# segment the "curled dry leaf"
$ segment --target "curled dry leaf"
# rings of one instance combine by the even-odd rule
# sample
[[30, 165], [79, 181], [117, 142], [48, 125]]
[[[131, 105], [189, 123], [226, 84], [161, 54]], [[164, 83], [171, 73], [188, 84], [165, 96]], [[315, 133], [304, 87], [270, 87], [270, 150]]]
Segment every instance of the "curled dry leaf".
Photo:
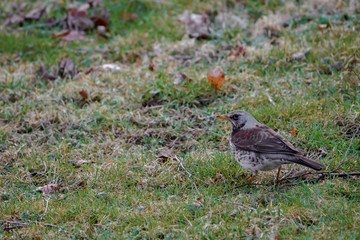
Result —
[[22, 26], [24, 21], [24, 17], [20, 15], [16, 14], [10, 14], [5, 20], [2, 25], [5, 26], [9, 26], [15, 24], [19, 25], [17, 26]]
[[221, 69], [217, 66], [215, 69], [211, 70], [207, 73], [207, 78], [210, 83], [211, 83], [214, 88], [218, 89], [222, 86], [225, 79], [225, 76]]
[[178, 85], [183, 82], [183, 81], [187, 79], [187, 76], [184, 74], [180, 72], [179, 71], [176, 75], [176, 77], [174, 81], [174, 85]]
[[49, 193], [59, 188], [59, 185], [57, 184], [50, 184], [40, 187], [36, 188], [36, 191], [39, 191], [47, 194], [48, 193]]
[[149, 62], [149, 66], [148, 67], [150, 71], [153, 71], [155, 67], [155, 66], [152, 60], [150, 58]]
[[161, 150], [158, 157], [160, 159], [165, 160], [174, 158], [174, 157], [173, 153], [168, 150]]
[[59, 75], [63, 78], [70, 77], [70, 78], [74, 77], [77, 72], [77, 69], [73, 62], [70, 58], [66, 58], [62, 60], [59, 65]]
[[[87, 99], [88, 98], [88, 94], [87, 91], [83, 90], [82, 90], [78, 92], [80, 93], [79, 94], [84, 98], [82, 99]], [[86, 161], [84, 160], [77, 160], [80, 161]]]
[[194, 14], [189, 11], [190, 10], [186, 10], [178, 17], [179, 21], [180, 21], [186, 24], [187, 24], [187, 32], [190, 37], [198, 38], [207, 39], [210, 37], [209, 30], [209, 21], [210, 23], [208, 16], [205, 14], [199, 15], [201, 14]]
[[39, 20], [42, 16], [44, 16], [46, 8], [45, 7], [41, 8], [35, 9], [26, 14], [24, 17], [26, 21], [35, 21]]
[[42, 79], [46, 80], [47, 82], [48, 80], [52, 81], [56, 79], [56, 76], [52, 74], [51, 74], [45, 69], [44, 65], [41, 65], [38, 71], [38, 73]]

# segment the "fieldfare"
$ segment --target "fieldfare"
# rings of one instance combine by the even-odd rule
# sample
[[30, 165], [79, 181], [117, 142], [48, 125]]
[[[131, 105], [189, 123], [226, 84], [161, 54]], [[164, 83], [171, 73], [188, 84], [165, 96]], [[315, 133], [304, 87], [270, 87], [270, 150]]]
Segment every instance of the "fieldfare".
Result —
[[260, 123], [248, 113], [244, 111], [237, 110], [224, 115], [218, 116], [218, 118], [225, 119], [231, 123], [232, 131], [230, 141], [231, 152], [239, 164], [244, 168], [253, 171], [254, 175], [249, 182], [251, 182], [259, 171], [267, 171], [279, 168], [278, 169], [277, 180], [278, 180], [282, 163], [283, 164], [287, 164], [296, 163], [313, 169], [319, 171], [327, 166], [309, 159], [304, 156], [304, 150], [296, 148], [283, 137], [266, 125]]

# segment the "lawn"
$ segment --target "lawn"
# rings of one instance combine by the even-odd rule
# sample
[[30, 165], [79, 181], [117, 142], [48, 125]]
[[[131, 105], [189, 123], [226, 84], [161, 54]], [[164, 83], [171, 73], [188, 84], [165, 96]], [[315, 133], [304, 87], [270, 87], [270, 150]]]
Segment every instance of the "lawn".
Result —
[[[20, 1], [2, 0], [0, 4], [0, 112], [0, 238], [7, 239], [360, 239], [360, 232], [360, 4], [357, 0], [255, 1], [148, 0], [58, 1]], [[276, 130], [296, 146], [305, 150], [308, 157], [326, 165], [325, 173], [315, 174], [312, 170], [296, 165], [284, 165], [281, 175], [283, 181], [275, 182], [276, 171], [262, 172], [248, 185], [250, 172], [242, 168], [231, 155], [228, 143], [231, 130], [226, 122], [217, 120], [216, 116], [234, 110], [246, 110], [259, 121]], [[217, 90], [208, 81], [206, 73], [219, 66], [225, 76], [224, 84]], [[66, 20], [75, 24], [67, 26]]]

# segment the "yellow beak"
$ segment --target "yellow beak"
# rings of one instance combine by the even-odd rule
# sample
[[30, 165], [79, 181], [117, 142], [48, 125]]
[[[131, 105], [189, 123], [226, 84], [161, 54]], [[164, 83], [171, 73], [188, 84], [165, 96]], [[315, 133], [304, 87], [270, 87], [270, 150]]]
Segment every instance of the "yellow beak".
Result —
[[229, 117], [223, 115], [219, 115], [218, 117], [217, 115], [217, 118], [224, 119], [229, 119]]

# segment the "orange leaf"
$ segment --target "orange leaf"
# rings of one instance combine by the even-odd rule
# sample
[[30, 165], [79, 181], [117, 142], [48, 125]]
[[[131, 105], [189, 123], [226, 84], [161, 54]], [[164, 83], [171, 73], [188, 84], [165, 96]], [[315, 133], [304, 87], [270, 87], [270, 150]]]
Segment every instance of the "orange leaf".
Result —
[[295, 127], [291, 132], [292, 135], [296, 135], [297, 133], [297, 129]]
[[212, 84], [214, 88], [219, 89], [222, 85], [225, 79], [225, 76], [221, 69], [217, 66], [216, 68], [212, 70], [207, 73], [207, 77], [208, 81]]

